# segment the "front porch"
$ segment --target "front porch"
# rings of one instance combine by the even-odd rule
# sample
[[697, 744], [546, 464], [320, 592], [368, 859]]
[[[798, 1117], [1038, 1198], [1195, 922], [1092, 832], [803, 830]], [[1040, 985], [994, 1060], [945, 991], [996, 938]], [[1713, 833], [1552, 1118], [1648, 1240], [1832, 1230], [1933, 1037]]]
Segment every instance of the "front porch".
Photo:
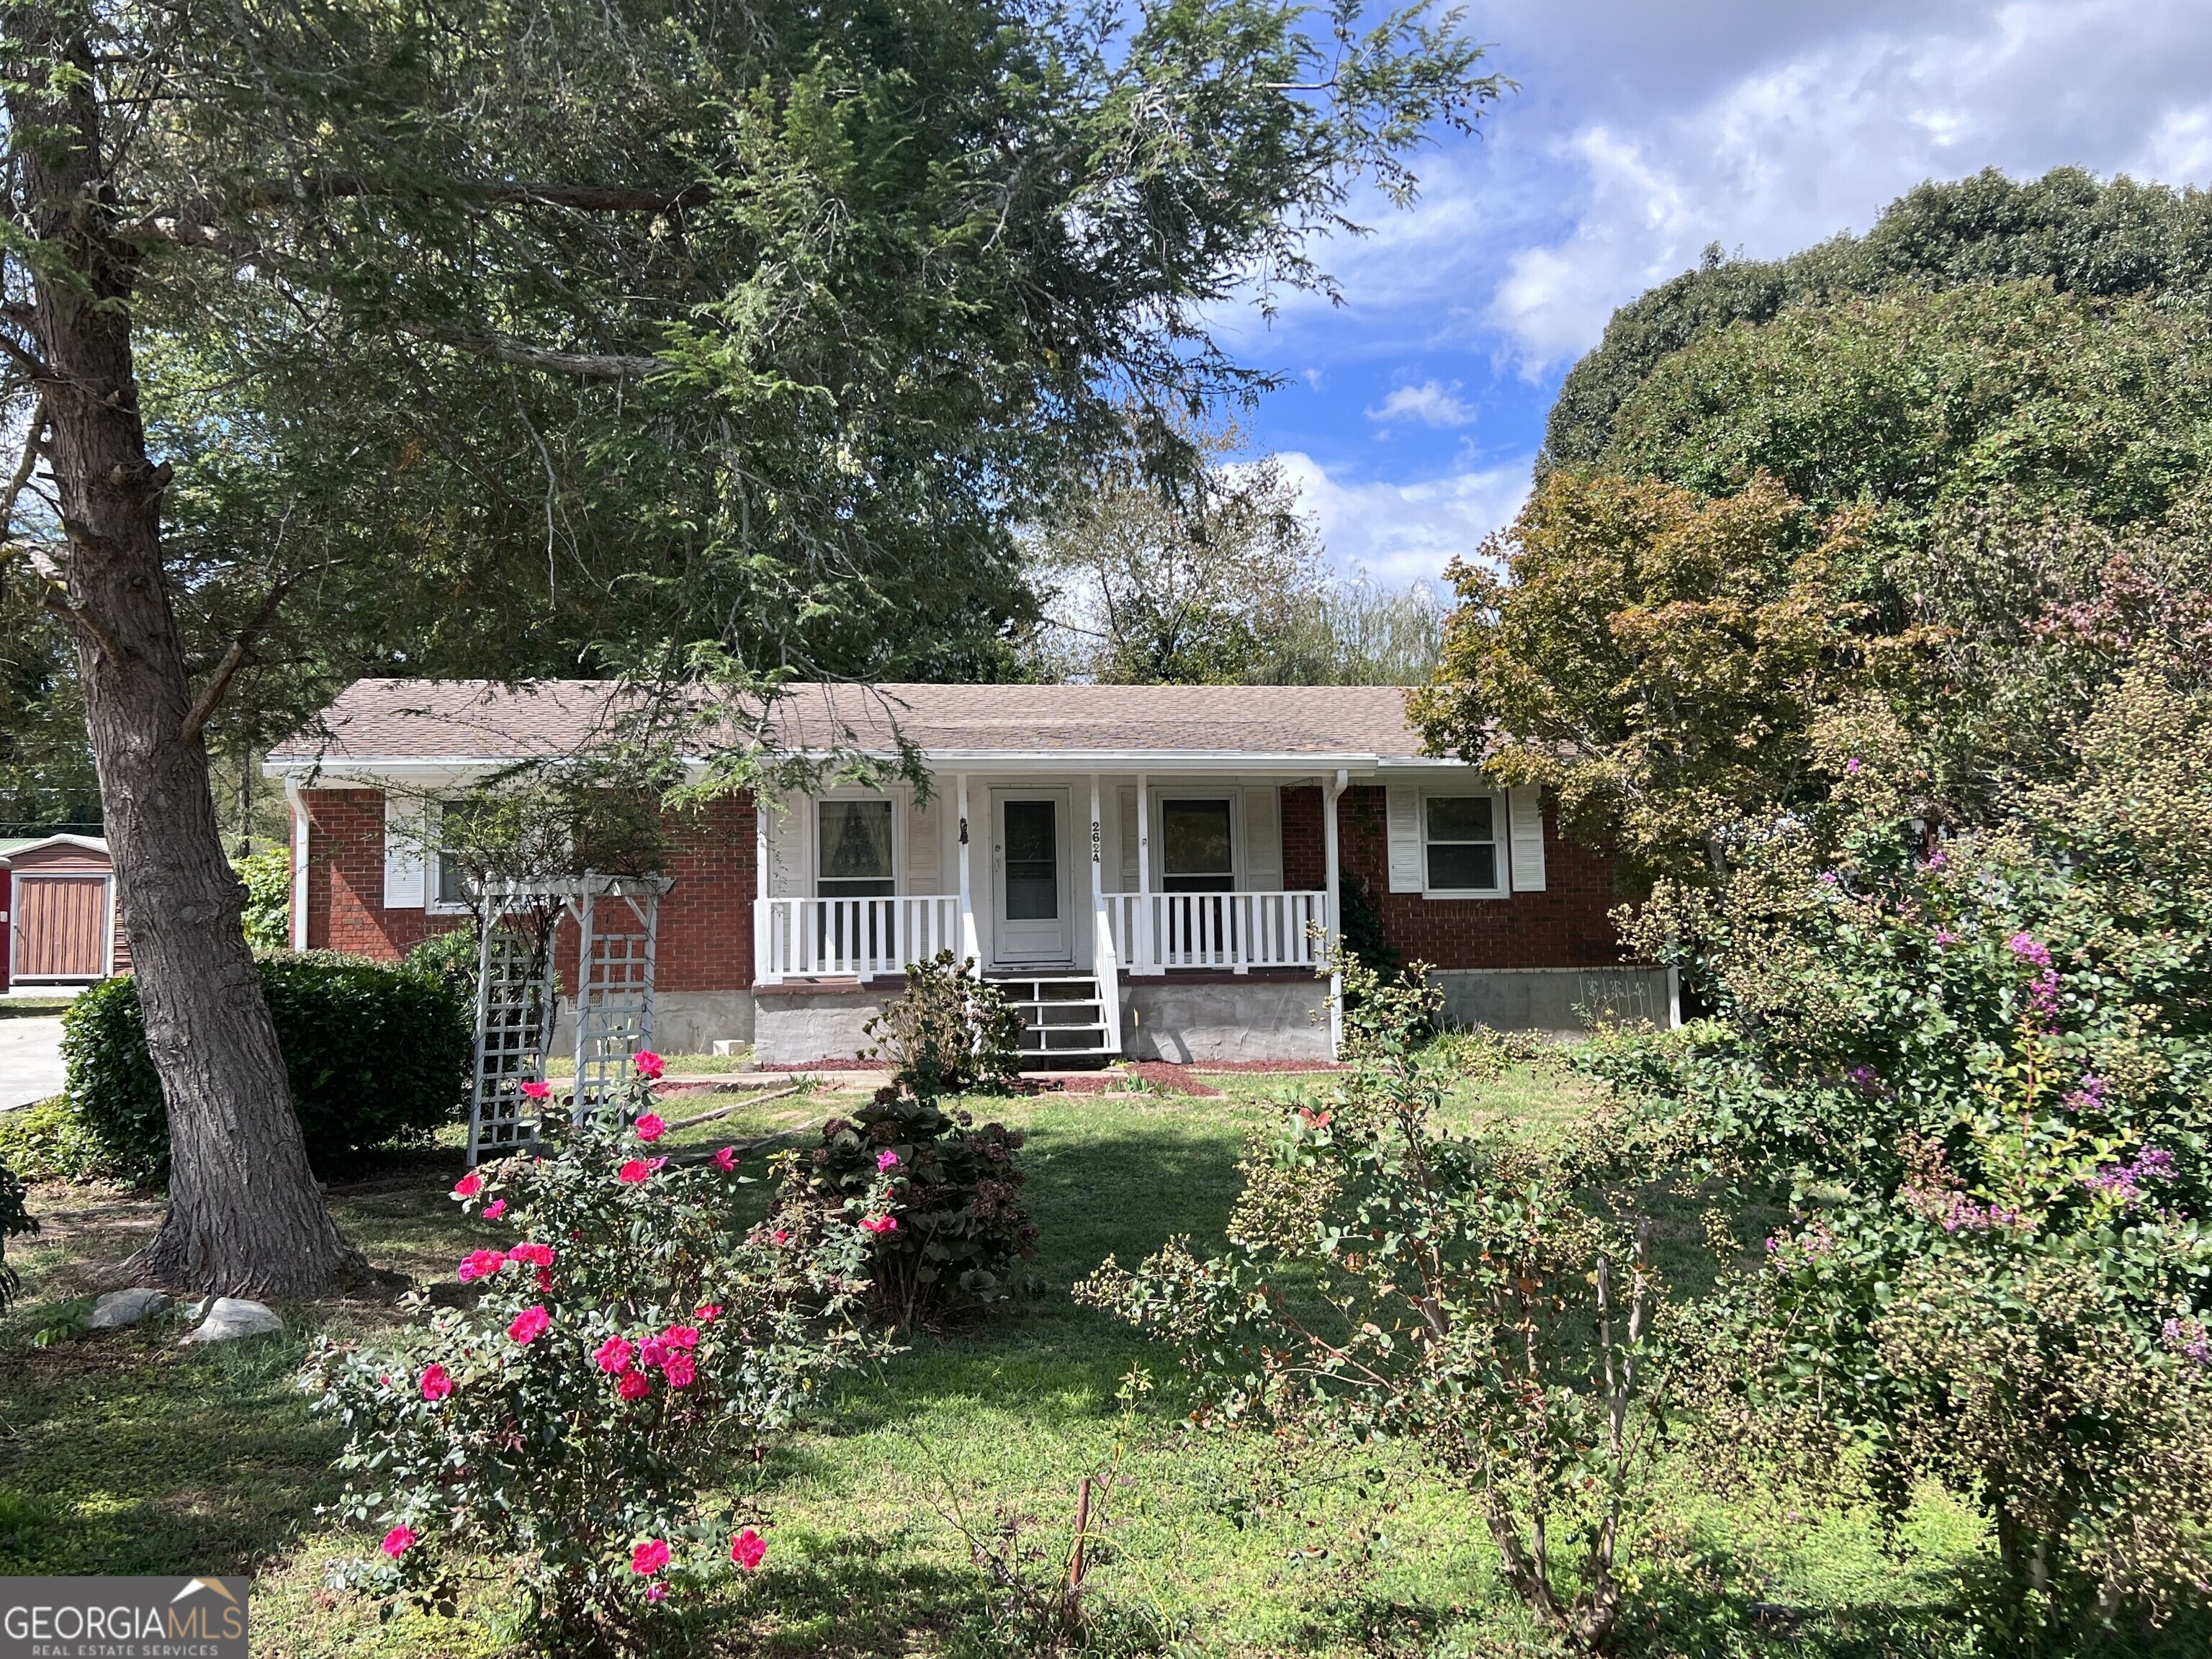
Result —
[[1283, 885], [1280, 789], [1319, 783], [1332, 807], [1345, 777], [1301, 774], [1039, 774], [935, 775], [924, 790], [838, 790], [787, 799], [760, 814], [753, 935], [758, 1042], [764, 1057], [800, 1059], [833, 1051], [895, 992], [908, 963], [949, 951], [1006, 986], [1024, 1019], [1024, 1054], [1041, 1060], [1334, 1057], [1320, 974], [1336, 935], [1339, 869], [1334, 811], [1323, 812], [1325, 885], [1312, 890]]

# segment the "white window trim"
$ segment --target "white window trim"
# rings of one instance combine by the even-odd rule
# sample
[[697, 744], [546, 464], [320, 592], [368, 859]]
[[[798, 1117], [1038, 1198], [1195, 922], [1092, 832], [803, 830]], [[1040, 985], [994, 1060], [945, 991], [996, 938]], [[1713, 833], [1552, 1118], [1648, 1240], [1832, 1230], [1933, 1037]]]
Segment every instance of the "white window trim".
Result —
[[1244, 816], [1241, 786], [1226, 783], [1212, 788], [1182, 787], [1163, 790], [1154, 787], [1151, 800], [1152, 861], [1152, 878], [1156, 892], [1166, 892], [1164, 817], [1166, 806], [1171, 802], [1196, 801], [1212, 804], [1225, 802], [1229, 805], [1232, 890], [1239, 892], [1250, 890], [1246, 866]]
[[[1510, 803], [1505, 792], [1494, 789], [1440, 787], [1420, 789], [1418, 797], [1419, 851], [1424, 899], [1480, 901], [1511, 898], [1512, 888], [1510, 875]], [[1487, 889], [1435, 888], [1428, 884], [1429, 847], [1427, 803], [1431, 799], [1488, 798], [1492, 803], [1492, 823], [1496, 885]]]
[[850, 801], [888, 801], [890, 805], [892, 896], [907, 896], [911, 890], [906, 869], [908, 835], [904, 822], [907, 792], [871, 789], [860, 786], [842, 786], [810, 796], [807, 813], [809, 830], [805, 853], [806, 864], [805, 884], [811, 897], [820, 899], [821, 807], [824, 803]]

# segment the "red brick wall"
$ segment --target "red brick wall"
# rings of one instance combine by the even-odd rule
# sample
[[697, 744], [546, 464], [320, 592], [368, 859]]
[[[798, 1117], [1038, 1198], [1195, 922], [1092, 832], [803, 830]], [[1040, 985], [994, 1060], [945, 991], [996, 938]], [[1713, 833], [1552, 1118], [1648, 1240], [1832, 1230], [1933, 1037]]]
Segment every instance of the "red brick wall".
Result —
[[[750, 796], [740, 796], [671, 823], [674, 850], [666, 872], [676, 884], [660, 902], [655, 985], [664, 991], [723, 990], [750, 986], [752, 958], [750, 906], [756, 889], [754, 811]], [[383, 906], [385, 802], [382, 792], [362, 789], [314, 789], [301, 793], [308, 817], [307, 944], [394, 961], [430, 933], [463, 924], [465, 918], [427, 914], [422, 908], [386, 909]], [[575, 933], [567, 927], [558, 964], [564, 983], [574, 983]]]
[[[1340, 850], [1345, 876], [1362, 878], [1382, 910], [1386, 936], [1406, 957], [1443, 968], [1540, 968], [1609, 965], [1621, 961], [1621, 945], [1607, 913], [1616, 904], [1609, 860], [1595, 850], [1559, 838], [1553, 815], [1545, 816], [1547, 890], [1498, 899], [1438, 900], [1389, 892], [1384, 791], [1381, 787], [1354, 786], [1339, 801]], [[1326, 884], [1322, 789], [1307, 787], [1283, 791], [1281, 819], [1286, 887], [1317, 890]]]

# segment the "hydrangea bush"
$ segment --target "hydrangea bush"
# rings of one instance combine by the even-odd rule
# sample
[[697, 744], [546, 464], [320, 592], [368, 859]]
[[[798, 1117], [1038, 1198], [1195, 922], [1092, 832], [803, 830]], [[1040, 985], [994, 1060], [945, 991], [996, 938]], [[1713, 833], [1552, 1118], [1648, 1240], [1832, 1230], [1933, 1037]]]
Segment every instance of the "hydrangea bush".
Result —
[[836, 1228], [855, 1204], [875, 1205], [868, 1194], [881, 1190], [886, 1196], [861, 1225], [872, 1235], [866, 1299], [876, 1317], [895, 1325], [908, 1325], [983, 1306], [1009, 1295], [1022, 1262], [1036, 1256], [1037, 1229], [1019, 1200], [1025, 1176], [1014, 1160], [1024, 1136], [994, 1121], [976, 1128], [969, 1115], [904, 1092], [894, 1085], [851, 1116], [826, 1121], [818, 1147], [787, 1163], [785, 1202], [810, 1231]]
[[393, 1607], [403, 1600], [452, 1611], [464, 1565], [483, 1558], [520, 1577], [534, 1640], [579, 1652], [624, 1645], [715, 1579], [759, 1569], [770, 1549], [755, 1516], [733, 1513], [720, 1493], [744, 1458], [793, 1419], [830, 1376], [880, 1348], [852, 1319], [866, 1282], [868, 1236], [860, 1227], [887, 1203], [888, 1179], [857, 1193], [840, 1210], [753, 1220], [733, 1148], [690, 1165], [655, 1151], [664, 1132], [640, 1079], [621, 1116], [568, 1132], [538, 1155], [515, 1155], [468, 1174], [453, 1190], [461, 1205], [512, 1231], [512, 1245], [474, 1250], [454, 1270], [475, 1305], [438, 1309], [420, 1299], [415, 1323], [372, 1344], [323, 1340], [310, 1355], [302, 1383], [351, 1433], [337, 1466], [351, 1476], [341, 1511], [381, 1536], [375, 1557], [342, 1565], [337, 1577]]

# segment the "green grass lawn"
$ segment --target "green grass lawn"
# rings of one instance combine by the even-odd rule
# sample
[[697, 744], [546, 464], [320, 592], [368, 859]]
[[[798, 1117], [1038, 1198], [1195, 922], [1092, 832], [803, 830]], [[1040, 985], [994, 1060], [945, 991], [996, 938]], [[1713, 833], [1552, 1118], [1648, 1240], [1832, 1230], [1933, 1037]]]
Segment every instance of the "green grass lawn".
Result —
[[[1178, 1232], [1218, 1240], [1237, 1185], [1234, 1166], [1245, 1129], [1326, 1079], [1236, 1078], [1221, 1098], [1060, 1097], [971, 1103], [1028, 1131], [1028, 1197], [1042, 1233], [1036, 1293], [958, 1334], [921, 1336], [878, 1372], [850, 1379], [809, 1429], [776, 1449], [756, 1478], [772, 1520], [770, 1569], [707, 1615], [706, 1652], [957, 1656], [1007, 1650], [992, 1633], [993, 1597], [951, 1519], [1053, 1559], [1066, 1547], [1079, 1479], [1119, 1460], [1121, 1476], [1094, 1583], [1103, 1650], [1233, 1655], [1492, 1655], [1547, 1651], [1492, 1575], [1492, 1553], [1471, 1506], [1387, 1447], [1289, 1475], [1263, 1435], [1192, 1435], [1179, 1426], [1186, 1396], [1164, 1354], [1070, 1299], [1069, 1286], [1111, 1252], [1131, 1263]], [[26, 1292], [0, 1334], [0, 1573], [218, 1571], [256, 1576], [257, 1655], [461, 1655], [501, 1652], [502, 1585], [487, 1569], [460, 1623], [404, 1616], [380, 1626], [372, 1607], [323, 1587], [327, 1562], [373, 1547], [318, 1514], [336, 1492], [327, 1466], [339, 1437], [308, 1413], [291, 1379], [313, 1330], [371, 1332], [391, 1314], [366, 1304], [289, 1308], [287, 1334], [205, 1350], [178, 1348], [174, 1325], [35, 1346], [28, 1339], [85, 1288], [87, 1267], [125, 1254], [157, 1218], [155, 1202], [125, 1194], [47, 1186], [33, 1195], [48, 1231], [16, 1247]], [[1923, 1504], [1899, 1559], [1882, 1553], [1863, 1513], [1796, 1516], [1772, 1504], [1699, 1496], [1683, 1469], [1655, 1478], [1630, 1654], [1965, 1656], [1984, 1653], [1957, 1599], [1984, 1548], [1978, 1523], [1942, 1500]], [[340, 1224], [381, 1264], [432, 1279], [501, 1230], [466, 1221], [445, 1195], [459, 1162], [441, 1150], [331, 1191]], [[1556, 1078], [1518, 1068], [1455, 1096], [1454, 1111], [1563, 1121], [1580, 1103]], [[677, 1138], [702, 1146], [817, 1122], [845, 1097], [817, 1091], [754, 1106]], [[1115, 1400], [1124, 1376], [1145, 1369], [1154, 1388], [1134, 1413]], [[720, 1103], [694, 1097], [671, 1115]]]

